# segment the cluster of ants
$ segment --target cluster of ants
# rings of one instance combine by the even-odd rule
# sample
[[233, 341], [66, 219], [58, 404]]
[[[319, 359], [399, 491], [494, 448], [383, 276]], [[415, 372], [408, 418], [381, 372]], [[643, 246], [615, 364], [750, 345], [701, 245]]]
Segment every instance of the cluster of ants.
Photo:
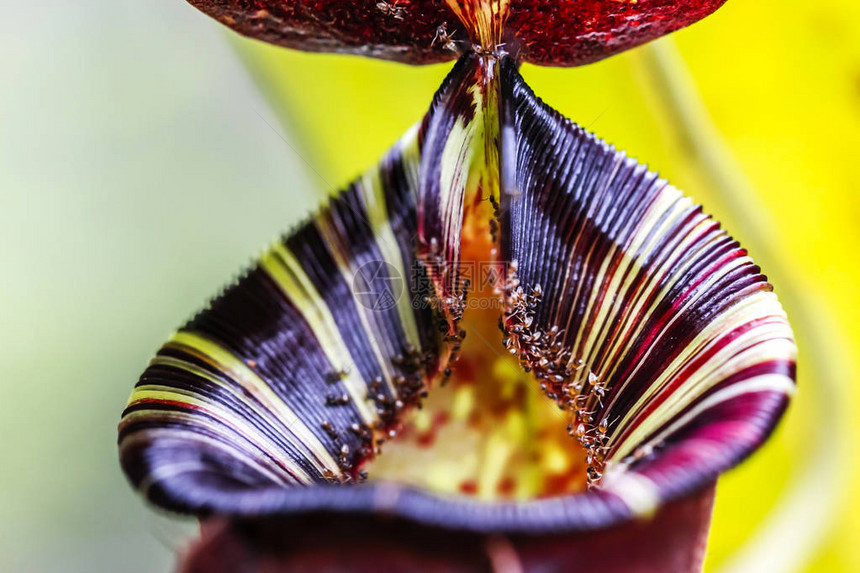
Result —
[[[422, 400], [428, 396], [424, 381], [425, 372], [433, 366], [434, 358], [431, 353], [423, 354], [411, 345], [407, 345], [404, 353], [395, 356], [390, 360], [400, 373], [391, 379], [395, 390], [394, 396], [389, 396], [384, 389], [385, 383], [381, 376], [374, 377], [368, 385], [366, 399], [374, 403], [379, 419], [371, 425], [364, 423], [352, 423], [346, 431], [359, 439], [359, 446], [352, 450], [348, 444], [342, 442], [338, 455], [338, 464], [341, 474], [339, 478], [329, 469], [323, 470], [323, 477], [329, 481], [343, 483], [366, 480], [368, 474], [363, 470], [355, 471], [361, 463], [380, 453], [385, 440], [396, 437], [399, 425], [398, 414], [409, 406], [415, 405], [420, 409]], [[347, 406], [352, 402], [347, 392], [328, 394], [325, 401], [327, 407]], [[342, 441], [342, 436], [331, 421], [325, 420], [319, 425], [330, 439], [336, 443]], [[326, 382], [333, 385], [337, 384], [347, 377], [348, 372], [342, 370], [333, 372], [326, 376]]]
[[586, 450], [587, 484], [589, 488], [598, 486], [603, 476], [608, 445], [609, 420], [605, 417], [598, 419], [597, 414], [603, 407], [603, 400], [607, 392], [606, 384], [588, 369], [581, 359], [573, 360], [571, 352], [563, 342], [564, 334], [556, 325], [544, 331], [534, 327], [535, 312], [543, 296], [541, 285], [536, 285], [528, 290], [524, 289], [516, 275], [517, 264], [514, 260], [510, 265], [502, 290], [505, 302], [504, 315], [499, 324], [507, 350], [517, 357], [526, 372], [531, 372], [540, 384], [540, 389], [563, 410], [571, 413], [574, 419], [568, 427], [568, 432]]
[[[586, 450], [586, 474], [588, 488], [598, 487], [603, 476], [608, 445], [609, 418], [596, 415], [602, 410], [607, 390], [606, 383], [586, 367], [582, 359], [573, 360], [571, 350], [563, 343], [564, 333], [557, 325], [544, 331], [534, 327], [535, 312], [544, 294], [539, 284], [529, 289], [524, 288], [517, 277], [517, 262], [512, 260], [498, 290], [503, 299], [503, 316], [498, 320], [505, 346], [511, 354], [517, 356], [524, 370], [533, 374], [543, 392], [563, 410], [573, 415], [567, 432]], [[342, 473], [341, 482], [362, 481], [368, 476], [365, 471], [354, 472], [359, 463], [380, 453], [382, 444], [397, 434], [399, 414], [408, 406], [414, 405], [420, 409], [422, 400], [428, 396], [424, 381], [426, 374], [434, 369], [436, 359], [429, 353], [423, 355], [415, 348], [407, 345], [405, 353], [392, 358], [392, 364], [402, 373], [391, 379], [396, 391], [395, 398], [385, 394], [383, 377], [375, 377], [368, 386], [367, 399], [376, 405], [379, 420], [372, 425], [353, 423], [347, 430], [360, 439], [360, 445], [354, 453], [346, 443], [341, 445], [338, 461]], [[447, 365], [456, 362], [466, 333], [458, 324], [465, 308], [470, 281], [465, 280], [461, 288], [442, 298], [430, 293], [424, 299], [427, 304], [443, 312], [436, 314], [437, 328], [448, 347]], [[426, 253], [418, 258], [425, 268], [432, 265], [444, 271], [433, 278], [434, 283], [443, 285], [456, 282], [445, 274], [450, 267], [444, 263], [438, 241], [433, 238]], [[345, 406], [351, 403], [348, 393], [337, 393], [326, 396], [326, 405], [330, 407]], [[340, 441], [340, 435], [330, 421], [324, 421], [320, 426], [333, 441]], [[333, 385], [344, 379], [348, 373], [341, 371], [329, 375], [326, 380]], [[443, 371], [442, 385], [451, 377], [451, 368], [446, 366]], [[338, 481], [333, 472], [326, 470], [323, 476], [331, 481]], [[498, 203], [491, 196], [494, 212], [498, 214]]]
[[[426, 285], [423, 292], [416, 293], [428, 307], [436, 311], [435, 316], [444, 317], [437, 322], [437, 330], [445, 337], [445, 341], [457, 345], [465, 336], [465, 332], [457, 326], [464, 313], [471, 283], [469, 279], [459, 280], [457, 266], [446, 260], [442, 253], [441, 247], [437, 238], [433, 237], [419, 253], [416, 260], [420, 267], [423, 274], [431, 280], [420, 281], [421, 285]], [[438, 296], [436, 292], [444, 292], [444, 296]]]
[[[406, 408], [414, 406], [421, 410], [423, 400], [428, 394], [424, 381], [428, 373], [434, 371], [438, 363], [432, 352], [423, 354], [411, 345], [406, 345], [404, 352], [391, 358], [391, 363], [400, 373], [391, 379], [395, 392], [393, 397], [387, 395], [383, 378], [379, 375], [369, 382], [366, 399], [374, 403], [379, 418], [373, 425], [353, 423], [348, 428], [348, 432], [359, 438], [360, 446], [354, 451], [346, 444], [341, 444], [338, 459], [341, 475], [340, 479], [330, 470], [325, 470], [322, 475], [329, 481], [349, 482], [366, 480], [367, 474], [363, 471], [355, 471], [360, 463], [380, 453], [385, 440], [395, 437], [399, 428], [399, 414]], [[440, 299], [433, 294], [426, 295], [424, 301], [432, 307], [444, 312], [433, 314], [438, 330], [448, 348], [446, 364], [450, 365], [457, 360], [466, 333], [458, 324], [465, 308], [470, 282], [464, 279], [463, 286], [456, 293]], [[426, 273], [429, 265], [442, 270], [442, 274], [432, 277], [446, 284], [448, 276], [437, 239], [432, 239], [429, 246], [429, 254], [419, 259]], [[325, 402], [326, 407], [340, 407], [349, 405], [352, 401], [348, 393], [341, 391], [326, 395]], [[320, 425], [330, 439], [336, 442], [341, 441], [341, 435], [331, 421], [325, 420]], [[326, 382], [332, 385], [337, 384], [347, 377], [347, 371], [335, 371], [326, 376]], [[445, 384], [453, 373], [447, 365], [443, 370], [441, 384]]]
[[[441, 381], [442, 386], [446, 385], [452, 374], [451, 365], [458, 360], [466, 333], [459, 325], [465, 310], [471, 283], [470, 279], [464, 279], [459, 287], [452, 286], [460, 282], [457, 277], [451, 275], [451, 271], [454, 266], [447, 264], [442, 255], [438, 240], [434, 237], [429, 242], [429, 247], [423, 255], [416, 258], [427, 274], [432, 277], [432, 283], [444, 285], [440, 288], [432, 288], [433, 292], [424, 294], [424, 303], [438, 311], [434, 315], [438, 332], [442, 338], [442, 342], [447, 346], [447, 358]], [[435, 294], [436, 290], [447, 290], [452, 293], [440, 298]]]

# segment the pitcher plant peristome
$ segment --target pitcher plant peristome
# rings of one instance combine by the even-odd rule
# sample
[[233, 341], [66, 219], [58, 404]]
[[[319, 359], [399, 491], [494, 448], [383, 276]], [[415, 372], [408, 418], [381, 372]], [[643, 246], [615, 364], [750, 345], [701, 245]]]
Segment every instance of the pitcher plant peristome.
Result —
[[506, 559], [524, 570], [574, 562], [607, 571], [691, 571], [700, 568], [715, 478], [755, 450], [769, 435], [793, 393], [795, 346], [784, 314], [769, 285], [743, 249], [694, 203], [652, 172], [548, 108], [533, 94], [517, 71], [520, 60], [565, 66], [593, 61], [693, 22], [721, 3], [471, 1], [437, 2], [199, 3], [194, 4], [247, 35], [291, 47], [365, 54], [416, 63], [459, 58], [424, 117], [382, 160], [304, 224], [275, 243], [247, 273], [175, 334], [142, 375], [120, 423], [121, 462], [132, 482], [152, 503], [210, 519], [209, 540], [199, 545], [186, 566], [228, 571], [241, 563], [284, 569], [313, 565], [341, 570], [443, 568], [481, 571]]

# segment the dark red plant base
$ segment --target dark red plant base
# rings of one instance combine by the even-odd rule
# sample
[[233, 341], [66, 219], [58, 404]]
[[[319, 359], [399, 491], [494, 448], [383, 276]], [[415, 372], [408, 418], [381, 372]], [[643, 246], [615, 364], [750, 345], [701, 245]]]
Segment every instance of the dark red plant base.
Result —
[[289, 571], [318, 571], [359, 573], [385, 571], [410, 572], [557, 571], [570, 570], [609, 573], [693, 573], [701, 570], [713, 504], [714, 488], [712, 484], [702, 492], [665, 505], [652, 520], [628, 523], [612, 529], [590, 534], [497, 537], [429, 528], [378, 516], [347, 520], [341, 515], [335, 520], [323, 515], [303, 519], [287, 518], [239, 522], [216, 518], [203, 522], [202, 536], [185, 555], [179, 567], [179, 573], [285, 573]]
[[[240, 33], [249, 37], [300, 50], [350, 53], [416, 64], [425, 64], [449, 60], [470, 49], [478, 36], [476, 23], [462, 23], [447, 0], [188, 0], [192, 5]], [[501, 50], [518, 55], [519, 59], [541, 65], [572, 66], [590, 63], [641, 44], [696, 22], [721, 6], [726, 0], [511, 0], [502, 11]], [[501, 0], [459, 0], [459, 4], [473, 7], [497, 3]], [[495, 51], [499, 46], [483, 46]]]

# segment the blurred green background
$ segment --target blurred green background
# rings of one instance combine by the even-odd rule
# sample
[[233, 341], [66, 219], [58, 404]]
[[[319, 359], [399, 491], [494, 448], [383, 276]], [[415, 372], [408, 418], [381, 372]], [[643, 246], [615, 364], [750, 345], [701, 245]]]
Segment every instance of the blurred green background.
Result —
[[[0, 571], [164, 572], [194, 528], [148, 511], [129, 489], [116, 463], [115, 425], [134, 381], [162, 340], [270, 240], [309, 211], [322, 194], [339, 187], [373, 161], [422, 114], [450, 65], [415, 68], [354, 58], [289, 52], [236, 38], [180, 0], [156, 0], [145, 5], [94, 0], [82, 5], [51, 1], [4, 6], [0, 27], [0, 508]], [[549, 104], [655, 168], [700, 201], [749, 247], [784, 299], [800, 342], [800, 393], [774, 439], [750, 461], [721, 480], [706, 570], [860, 572], [860, 481], [855, 459], [860, 428], [858, 406], [860, 190], [860, 5], [848, 0], [731, 0], [719, 12], [656, 48], [640, 49], [582, 69], [523, 69], [527, 81]]]

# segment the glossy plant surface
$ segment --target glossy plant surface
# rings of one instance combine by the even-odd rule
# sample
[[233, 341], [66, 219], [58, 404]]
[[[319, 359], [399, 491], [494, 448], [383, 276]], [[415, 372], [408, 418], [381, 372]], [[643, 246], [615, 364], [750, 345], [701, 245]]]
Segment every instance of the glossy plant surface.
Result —
[[[485, 0], [295, 0], [276, 2], [265, 0], [189, 0], [194, 6], [244, 35], [286, 47], [303, 50], [348, 53], [419, 64], [450, 60], [475, 46], [484, 49], [494, 49], [499, 45], [522, 60], [542, 65], [572, 66], [592, 62], [638, 45], [693, 23], [717, 9], [725, 0], [696, 1], [692, 0]], [[489, 29], [494, 29], [492, 42], [487, 42]]]

